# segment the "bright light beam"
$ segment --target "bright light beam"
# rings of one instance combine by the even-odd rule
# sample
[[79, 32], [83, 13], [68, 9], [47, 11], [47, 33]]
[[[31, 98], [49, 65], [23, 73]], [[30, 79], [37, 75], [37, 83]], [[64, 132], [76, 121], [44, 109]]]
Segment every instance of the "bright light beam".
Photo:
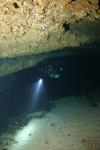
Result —
[[44, 80], [40, 79], [39, 80], [37, 83], [36, 88], [35, 95], [38, 95], [40, 91], [40, 87], [41, 89], [43, 85], [43, 81]]
[[41, 83], [43, 82], [41, 78], [39, 81], [39, 84], [43, 84]]
[[40, 88], [42, 86], [43, 82], [43, 81], [44, 80], [40, 79], [37, 84], [37, 88]]
[[33, 84], [32, 89], [32, 99], [31, 104], [32, 110], [36, 110], [40, 102], [40, 101], [42, 94], [44, 91], [43, 79], [39, 79], [36, 83]]

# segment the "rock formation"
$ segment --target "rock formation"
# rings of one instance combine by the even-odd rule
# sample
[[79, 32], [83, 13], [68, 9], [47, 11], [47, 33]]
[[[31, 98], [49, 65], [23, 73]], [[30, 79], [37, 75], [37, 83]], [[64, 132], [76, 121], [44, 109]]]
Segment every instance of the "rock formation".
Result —
[[[58, 49], [65, 47], [75, 47], [80, 46], [85, 44], [94, 43], [96, 44], [100, 42], [100, 0], [4, 0], [0, 0], [0, 60], [4, 58], [10, 58], [29, 55], [34, 54], [46, 53], [53, 50]], [[23, 68], [22, 66], [19, 68]]]

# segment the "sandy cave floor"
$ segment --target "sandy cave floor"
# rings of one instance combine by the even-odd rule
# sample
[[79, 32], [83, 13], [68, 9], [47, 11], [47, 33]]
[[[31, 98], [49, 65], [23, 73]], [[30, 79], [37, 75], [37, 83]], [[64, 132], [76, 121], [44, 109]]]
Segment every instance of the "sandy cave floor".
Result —
[[[100, 96], [95, 95], [89, 97], [95, 99], [95, 102], [98, 104], [97, 107], [92, 107], [91, 104], [86, 96], [78, 97], [71, 97], [63, 98], [62, 100], [55, 102], [55, 107], [43, 117], [41, 118], [34, 118], [34, 117], [30, 120], [26, 126], [22, 127], [16, 131], [14, 135], [12, 137], [12, 133], [6, 133], [1, 136], [3, 137], [5, 144], [6, 145], [2, 147], [2, 145], [0, 146], [0, 150], [100, 150]], [[1, 140], [0, 144], [4, 143]], [[11, 140], [9, 142], [9, 139], [13, 139]], [[0, 140], [2, 139], [1, 137]]]

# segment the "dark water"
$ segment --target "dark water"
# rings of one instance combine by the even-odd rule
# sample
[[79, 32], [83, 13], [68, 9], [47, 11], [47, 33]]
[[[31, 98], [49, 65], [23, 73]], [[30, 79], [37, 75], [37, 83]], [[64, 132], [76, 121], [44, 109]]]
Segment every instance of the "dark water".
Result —
[[[36, 67], [32, 67], [7, 76], [3, 77], [0, 78], [0, 86], [1, 90], [0, 97], [0, 127], [6, 124], [7, 120], [9, 120], [9, 118], [40, 110], [44, 110], [45, 109], [49, 110], [50, 108], [50, 102], [55, 100], [59, 100], [64, 97], [71, 96], [81, 95], [83, 93], [90, 94], [100, 90], [100, 53], [90, 53], [92, 54], [74, 55], [75, 56], [58, 57], [54, 58], [45, 60], [46, 64], [61, 64], [63, 68], [60, 78], [57, 79], [51, 78], [46, 74], [42, 74], [40, 73], [38, 68], [44, 64], [43, 62], [39, 63]], [[38, 82], [41, 77], [43, 79], [43, 83], [41, 87], [37, 90]]]

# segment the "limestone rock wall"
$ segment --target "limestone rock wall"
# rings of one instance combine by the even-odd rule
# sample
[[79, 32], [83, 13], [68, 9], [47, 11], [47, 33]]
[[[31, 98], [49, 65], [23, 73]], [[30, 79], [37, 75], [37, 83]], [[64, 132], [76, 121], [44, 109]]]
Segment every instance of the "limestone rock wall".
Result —
[[17, 37], [21, 36], [25, 34], [30, 30], [32, 29], [36, 29], [40, 31], [42, 30], [42, 31], [50, 29], [57, 30], [61, 26], [64, 21], [66, 21], [69, 23], [80, 20], [80, 19], [84, 19], [85, 17], [89, 17], [89, 19], [100, 19], [100, 13], [99, 6], [100, 8], [99, 0], [4, 0], [6, 1], [0, 0], [0, 38], [3, 39], [10, 37], [11, 37], [14, 35]]
[[74, 47], [86, 44], [93, 43], [100, 43], [100, 0], [4, 0], [0, 0], [0, 59], [8, 57], [15, 57], [28, 55], [32, 54], [45, 53], [55, 49], [59, 49], [65, 47]]

